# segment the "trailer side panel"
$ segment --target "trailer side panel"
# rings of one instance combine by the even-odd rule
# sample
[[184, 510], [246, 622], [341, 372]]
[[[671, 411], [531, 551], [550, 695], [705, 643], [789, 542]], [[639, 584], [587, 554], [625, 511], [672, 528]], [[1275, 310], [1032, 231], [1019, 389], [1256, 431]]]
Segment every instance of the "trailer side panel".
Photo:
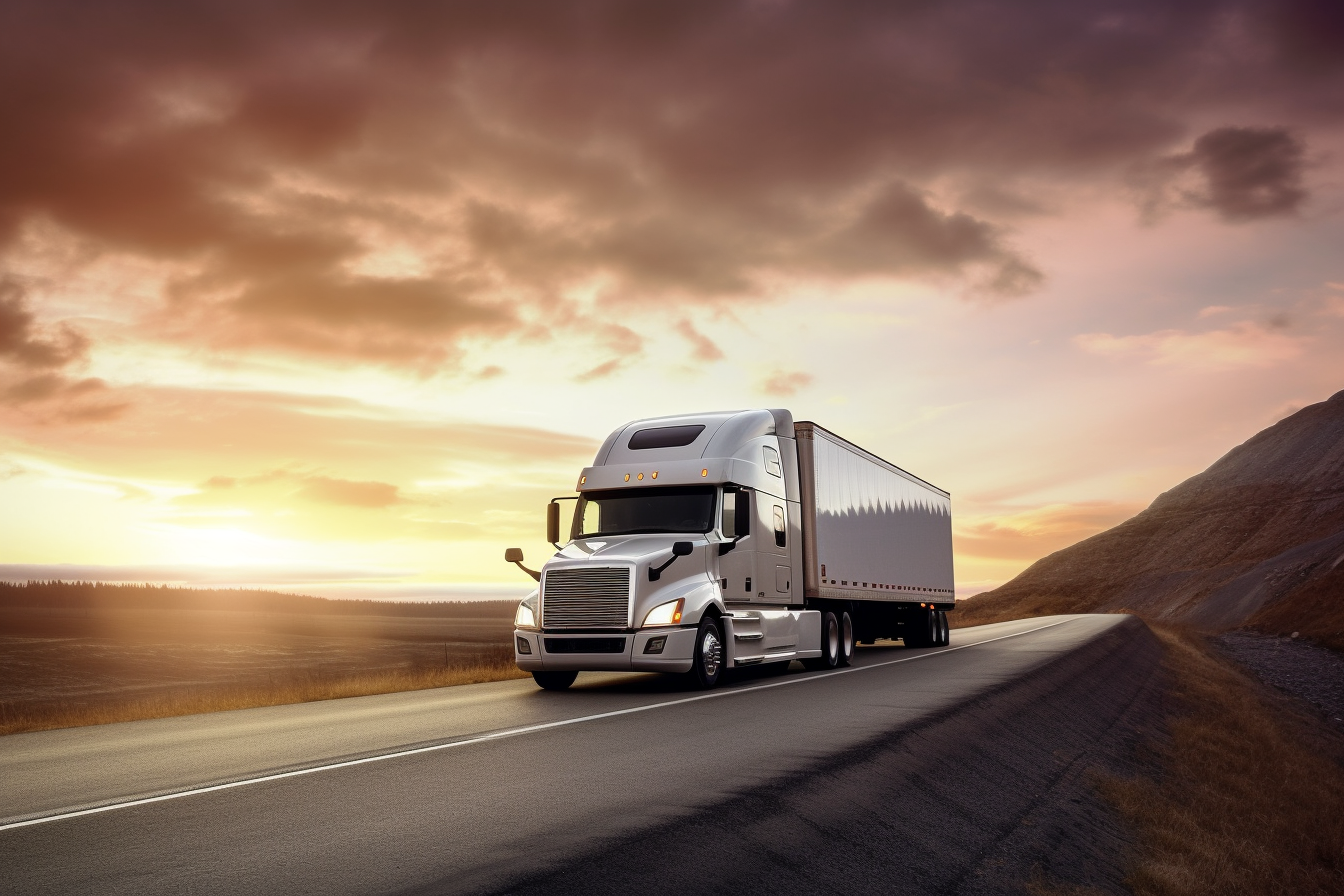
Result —
[[811, 530], [804, 539], [806, 596], [851, 600], [906, 602], [913, 601], [952, 602], [954, 589], [949, 494], [816, 425], [800, 422], [797, 427], [803, 511]]

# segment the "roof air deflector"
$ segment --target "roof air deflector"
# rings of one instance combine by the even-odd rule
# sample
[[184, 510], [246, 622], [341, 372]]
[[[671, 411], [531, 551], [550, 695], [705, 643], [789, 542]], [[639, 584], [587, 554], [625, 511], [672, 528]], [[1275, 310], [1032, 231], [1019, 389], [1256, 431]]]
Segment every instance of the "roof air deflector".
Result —
[[693, 443], [706, 428], [704, 424], [694, 424], [643, 429], [636, 432], [629, 438], [628, 447], [633, 450], [683, 447]]

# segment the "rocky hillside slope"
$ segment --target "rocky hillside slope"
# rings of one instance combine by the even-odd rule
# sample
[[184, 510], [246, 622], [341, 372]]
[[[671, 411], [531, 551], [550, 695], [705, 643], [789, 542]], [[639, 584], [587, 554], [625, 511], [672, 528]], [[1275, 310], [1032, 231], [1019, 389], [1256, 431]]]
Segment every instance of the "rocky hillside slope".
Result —
[[1335, 648], [1344, 650], [1344, 391], [1276, 423], [1228, 453], [1208, 469], [1158, 497], [1147, 509], [1120, 525], [1039, 560], [1011, 582], [965, 603], [962, 625], [981, 618], [1061, 612], [1106, 612], [1130, 609], [1152, 618], [1218, 631], [1245, 625], [1278, 633], [1296, 631]]

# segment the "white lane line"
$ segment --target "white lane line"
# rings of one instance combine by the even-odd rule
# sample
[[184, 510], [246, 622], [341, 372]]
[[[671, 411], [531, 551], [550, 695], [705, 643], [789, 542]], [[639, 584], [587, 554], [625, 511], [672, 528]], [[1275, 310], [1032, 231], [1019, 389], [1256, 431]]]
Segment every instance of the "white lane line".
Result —
[[619, 716], [819, 680], [834, 676], [865, 671], [926, 658], [1025, 635], [1062, 625], [1075, 620], [1071, 618], [1024, 631], [883, 662], [851, 667], [743, 688], [729, 689], [684, 698], [499, 731], [453, 741], [237, 780], [229, 782], [122, 801], [84, 809], [31, 818], [0, 825], [0, 832], [15, 829], [230, 789], [404, 757], [461, 747]]

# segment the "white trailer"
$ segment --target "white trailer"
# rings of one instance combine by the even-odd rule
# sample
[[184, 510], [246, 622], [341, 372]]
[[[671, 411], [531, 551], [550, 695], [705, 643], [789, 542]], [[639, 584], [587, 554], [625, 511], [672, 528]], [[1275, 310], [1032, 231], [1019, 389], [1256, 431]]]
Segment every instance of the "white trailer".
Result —
[[[534, 575], [540, 586], [520, 603], [515, 620], [515, 661], [546, 689], [566, 689], [581, 670], [657, 671], [686, 674], [697, 686], [713, 688], [727, 668], [800, 660], [812, 670], [848, 665], [856, 642], [901, 638], [909, 648], [948, 644], [947, 611], [954, 608], [950, 494], [812, 423], [795, 421], [787, 410], [749, 410], [638, 420], [613, 432], [578, 478], [575, 498], [555, 498], [547, 508], [548, 538], [558, 549]], [[562, 544], [560, 501], [577, 500]], [[505, 559], [523, 565], [522, 551], [510, 548]]]

